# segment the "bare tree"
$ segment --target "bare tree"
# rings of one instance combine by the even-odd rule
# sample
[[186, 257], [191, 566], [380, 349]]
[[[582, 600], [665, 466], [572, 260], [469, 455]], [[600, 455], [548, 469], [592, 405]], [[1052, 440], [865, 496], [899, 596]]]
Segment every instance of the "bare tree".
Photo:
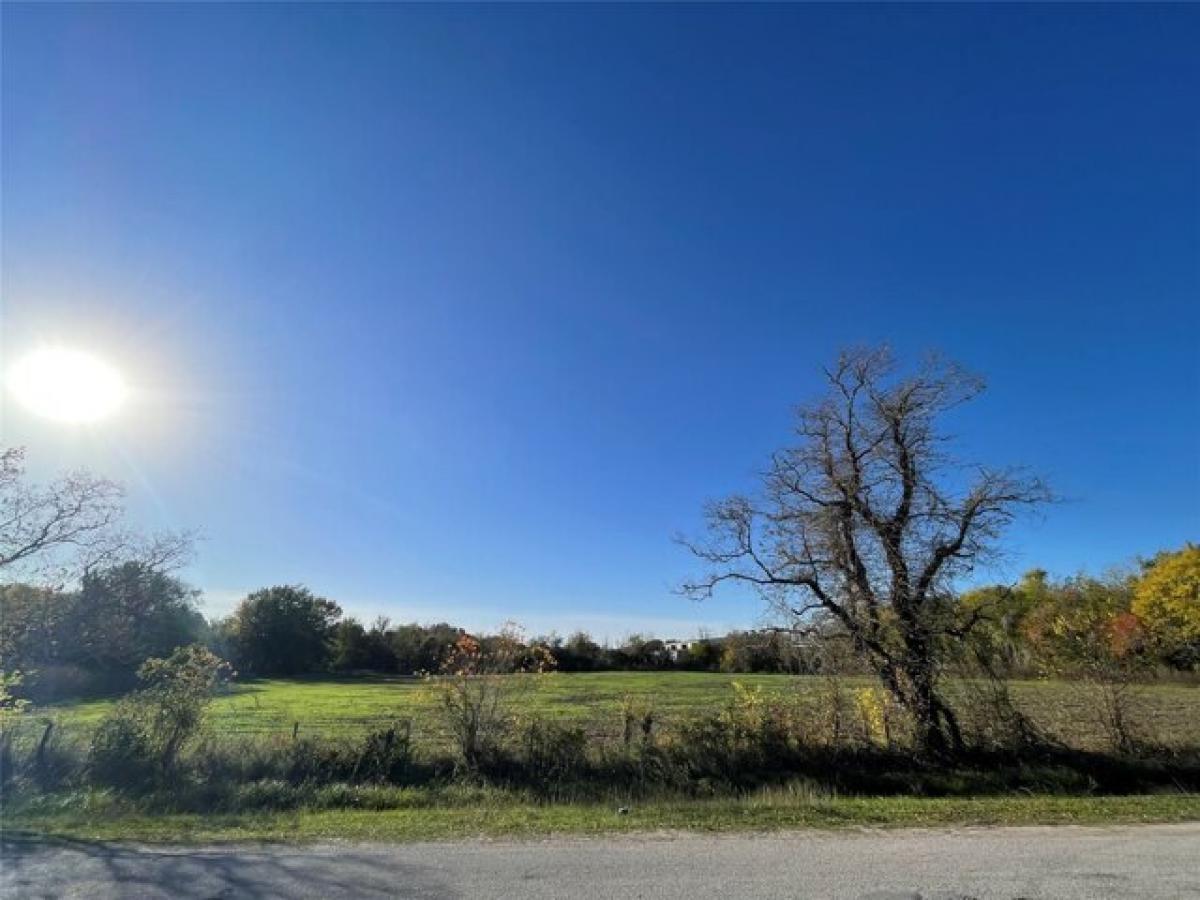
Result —
[[996, 540], [1020, 509], [1052, 499], [1044, 483], [1017, 470], [957, 466], [944, 451], [946, 437], [935, 427], [943, 413], [979, 395], [983, 383], [953, 364], [932, 359], [913, 375], [900, 377], [886, 348], [845, 352], [827, 375], [829, 389], [824, 401], [798, 410], [798, 445], [775, 453], [758, 497], [735, 496], [709, 506], [709, 538], [703, 543], [684, 542], [710, 567], [706, 575], [683, 586], [691, 596], [706, 597], [725, 581], [751, 584], [802, 633], [815, 632], [815, 623], [831, 616], [914, 721], [921, 750], [936, 754], [963, 747], [956, 716], [938, 689], [950, 640], [964, 638], [978, 619], [957, 609], [955, 583], [994, 552]]
[[119, 484], [83, 471], [72, 472], [46, 485], [31, 485], [25, 480], [24, 448], [0, 449], [0, 580], [39, 577], [44, 580], [64, 580], [116, 562], [135, 560], [158, 570], [173, 568], [186, 560], [193, 544], [193, 535], [185, 533], [143, 536], [122, 527], [124, 491]]

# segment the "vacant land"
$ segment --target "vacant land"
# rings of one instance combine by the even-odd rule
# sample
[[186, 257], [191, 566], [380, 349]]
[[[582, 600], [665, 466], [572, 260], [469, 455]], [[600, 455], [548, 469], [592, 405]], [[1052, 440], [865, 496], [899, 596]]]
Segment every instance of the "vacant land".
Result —
[[[440, 733], [431, 714], [435, 698], [421, 680], [395, 677], [334, 678], [240, 682], [216, 701], [210, 715], [211, 728], [218, 734], [264, 735], [298, 730], [302, 735], [355, 736], [398, 719], [412, 719], [415, 733], [435, 741]], [[815, 707], [831, 686], [824, 678], [767, 675], [672, 672], [611, 672], [607, 673], [558, 673], [538, 678], [518, 699], [518, 712], [581, 725], [596, 738], [615, 738], [621, 730], [621, 708], [629, 700], [653, 713], [664, 724], [718, 709], [733, 698], [733, 682]], [[1106, 739], [1100, 715], [1102, 705], [1095, 688], [1079, 683], [1047, 680], [1014, 682], [1012, 688], [1015, 702], [1037, 725], [1077, 747], [1103, 749]], [[1200, 685], [1159, 683], [1132, 687], [1130, 702], [1141, 726], [1159, 742], [1169, 746], [1200, 745]], [[57, 717], [66, 731], [83, 734], [113, 705], [108, 699], [46, 707], [40, 712]], [[960, 682], [952, 689], [967, 717], [973, 705], [973, 685]], [[841, 679], [840, 686], [847, 694], [874, 684], [870, 679]]]
[[[76, 838], [174, 840], [361, 838], [403, 840], [689, 828], [715, 831], [844, 826], [1160, 822], [1200, 820], [1194, 748], [1200, 745], [1200, 686], [1159, 682], [1130, 688], [1129, 707], [1138, 729], [1158, 747], [1150, 760], [1063, 755], [1025, 760], [982, 760], [943, 770], [879, 750], [848, 749], [849, 756], [753, 757], [729, 756], [736, 771], [724, 781], [708, 772], [699, 784], [690, 766], [621, 743], [625, 709], [652, 710], [655, 730], [678, 739], [680, 724], [722, 710], [738, 696], [734, 683], [820, 715], [832, 692], [839, 691], [852, 711], [857, 693], [875, 686], [867, 679], [830, 680], [772, 675], [618, 672], [527, 676], [511, 697], [516, 714], [580, 726], [608, 769], [580, 770], [551, 784], [503, 773], [494, 782], [461, 781], [437, 765], [392, 781], [356, 781], [345, 774], [311, 783], [281, 775], [236, 776], [242, 755], [264, 753], [267, 761], [310, 750], [290, 736], [330, 739], [311, 743], [344, 745], [356, 759], [382, 725], [410, 720], [417, 749], [428, 760], [448, 760], [451, 748], [436, 711], [437, 695], [421, 680], [377, 677], [245, 681], [216, 700], [207, 719], [213, 754], [198, 746], [195, 772], [165, 794], [140, 796], [80, 783], [8, 799], [4, 828]], [[1104, 705], [1094, 686], [1058, 681], [1028, 681], [1011, 685], [1015, 701], [1048, 735], [1074, 748], [1113, 751], [1103, 723]], [[28, 750], [53, 718], [57, 740], [77, 746], [76, 757], [114, 700], [92, 700], [39, 709], [26, 718]], [[952, 688], [965, 721], [982, 708], [978, 685], [960, 681]], [[670, 766], [656, 777], [649, 764]]]

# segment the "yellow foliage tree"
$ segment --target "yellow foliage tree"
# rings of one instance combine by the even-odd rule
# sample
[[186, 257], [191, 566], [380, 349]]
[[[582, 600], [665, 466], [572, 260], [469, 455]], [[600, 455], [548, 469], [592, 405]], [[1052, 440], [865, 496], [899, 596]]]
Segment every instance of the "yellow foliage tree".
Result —
[[1193, 666], [1200, 662], [1200, 546], [1189, 544], [1180, 551], [1160, 553], [1136, 582], [1132, 610], [1168, 659], [1185, 666]]

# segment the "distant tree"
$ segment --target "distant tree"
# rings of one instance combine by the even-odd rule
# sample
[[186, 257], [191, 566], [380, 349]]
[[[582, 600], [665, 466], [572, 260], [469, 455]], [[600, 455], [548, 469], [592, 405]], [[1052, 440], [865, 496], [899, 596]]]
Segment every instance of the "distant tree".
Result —
[[720, 670], [728, 672], [767, 673], [789, 672], [795, 669], [795, 657], [790, 642], [790, 635], [769, 631], [732, 631], [722, 640], [719, 661]]
[[1145, 720], [1141, 717], [1132, 687], [1154, 661], [1146, 647], [1146, 635], [1138, 618], [1130, 611], [1133, 579], [1127, 575], [1114, 574], [1101, 578], [1080, 575], [1050, 584], [1045, 603], [1030, 610], [1024, 628], [1044, 673], [1072, 677], [1089, 686], [1092, 692], [1088, 707], [1119, 753], [1138, 752], [1143, 745]]
[[1132, 611], [1142, 622], [1158, 652], [1170, 663], [1180, 668], [1193, 668], [1200, 665], [1200, 546], [1189, 544], [1179, 551], [1161, 553], [1148, 563], [1134, 585]]
[[[496, 659], [510, 659], [515, 671], [531, 671], [535, 669], [556, 668], [556, 661], [546, 638], [538, 638], [526, 639], [523, 631], [517, 623], [508, 622], [497, 633], [473, 636], [484, 655]], [[552, 635], [548, 637], [551, 642], [558, 640]]]
[[800, 410], [796, 428], [799, 443], [776, 453], [757, 497], [733, 496], [709, 509], [710, 541], [688, 545], [709, 567], [707, 574], [684, 585], [689, 594], [703, 598], [728, 581], [752, 586], [803, 634], [810, 632], [815, 615], [823, 612], [834, 617], [853, 646], [914, 721], [919, 748], [934, 755], [963, 746], [958, 720], [939, 689], [949, 642], [963, 639], [977, 620], [961, 614], [955, 591], [956, 582], [987, 556], [1017, 511], [1051, 499], [1044, 484], [1015, 470], [977, 468], [975, 477], [960, 490], [962, 468], [950, 468], [939, 420], [948, 411], [976, 397], [982, 384], [953, 365], [934, 360], [910, 376], [900, 377], [886, 350], [845, 352], [827, 374], [828, 392], [824, 400]]
[[168, 655], [177, 647], [205, 639], [208, 626], [195, 607], [196, 592], [171, 575], [139, 562], [129, 562], [85, 574], [77, 592], [15, 584], [0, 587], [0, 659], [5, 667], [21, 668], [28, 673], [26, 689], [47, 697], [93, 689], [121, 688], [132, 684], [137, 667], [149, 657]]
[[77, 594], [50, 588], [20, 583], [0, 585], [0, 669], [21, 669], [40, 668], [58, 663], [71, 648], [71, 644], [64, 640], [63, 623], [71, 616], [78, 601]]
[[[38, 670], [25, 672], [22, 690], [49, 696], [89, 689], [98, 671], [106, 678], [115, 673], [127, 680], [140, 660], [123, 659], [118, 669], [83, 671], [69, 659], [86, 654], [87, 644], [81, 645], [70, 630], [78, 619], [83, 599], [80, 592], [65, 592], [61, 588], [80, 577], [96, 577], [128, 563], [164, 574], [188, 559], [194, 541], [189, 533], [142, 536], [122, 526], [124, 492], [119, 484], [83, 471], [72, 472], [46, 484], [32, 484], [26, 479], [24, 448], [0, 449], [0, 582], [4, 583], [0, 600], [0, 677], [19, 659], [30, 659]], [[131, 648], [128, 641], [108, 654], [112, 660]]]
[[175, 648], [200, 641], [205, 637], [206, 623], [196, 608], [197, 592], [173, 576], [140, 562], [128, 562], [84, 575], [73, 610], [62, 624], [61, 640], [69, 644], [68, 661], [121, 681], [131, 681], [139, 666], [148, 658], [169, 656]]
[[962, 649], [970, 666], [982, 665], [992, 677], [1010, 677], [1016, 675], [1037, 675], [1046, 663], [1038, 654], [1048, 649], [1044, 643], [1040, 648], [1031, 638], [1031, 628], [1035, 619], [1040, 622], [1038, 629], [1045, 628], [1045, 621], [1059, 605], [1060, 599], [1058, 590], [1044, 570], [1036, 569], [1025, 573], [1016, 585], [995, 585], [974, 589], [963, 594], [961, 603], [964, 614], [975, 617], [976, 623]]
[[606, 667], [605, 650], [585, 631], [576, 631], [559, 647], [553, 650], [560, 671], [594, 671]]
[[1124, 675], [1142, 664], [1140, 632], [1136, 618], [1131, 615], [1132, 583], [1130, 578], [1117, 574], [1106, 578], [1079, 575], [1059, 581], [1026, 578], [1014, 593], [1010, 608], [1021, 610], [1021, 631], [1042, 674], [1077, 675], [1105, 679]]
[[333, 629], [330, 666], [334, 671], [347, 671], [367, 669], [367, 632], [361, 622], [354, 618], [346, 618], [339, 622]]
[[635, 633], [628, 636], [613, 657], [618, 667], [640, 670], [649, 670], [667, 668], [671, 665], [671, 658], [662, 640]]
[[412, 623], [396, 627], [389, 633], [389, 641], [396, 660], [396, 671], [402, 674], [418, 674], [438, 671], [446, 657], [464, 632], [461, 628], [445, 623], [424, 626]]
[[355, 618], [348, 618], [341, 621], [334, 629], [331, 666], [336, 671], [361, 671], [392, 672], [396, 670], [396, 656], [390, 641], [389, 624], [386, 619], [378, 619], [368, 630]]
[[639, 656], [639, 663], [642, 668], [655, 669], [668, 668], [671, 664], [671, 658], [663, 640], [655, 638], [649, 638], [641, 644]]
[[238, 669], [260, 675], [294, 675], [324, 670], [328, 666], [335, 626], [341, 615], [341, 609], [336, 603], [317, 596], [303, 586], [276, 586], [255, 591], [241, 602], [225, 625]]
[[683, 668], [701, 671], [717, 671], [721, 665], [723, 640], [708, 638], [702, 638], [689, 646], [686, 656], [682, 661]]

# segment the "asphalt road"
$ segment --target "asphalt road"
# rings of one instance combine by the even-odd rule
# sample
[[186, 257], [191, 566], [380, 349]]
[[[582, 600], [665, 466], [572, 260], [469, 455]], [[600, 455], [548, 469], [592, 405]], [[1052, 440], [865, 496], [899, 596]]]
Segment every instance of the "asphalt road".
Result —
[[794, 833], [763, 835], [655, 835], [597, 839], [392, 845], [350, 843], [176, 847], [76, 842], [5, 841], [1, 846], [0, 895], [6, 898], [223, 898], [521, 898], [527, 900], [546, 898], [798, 898], [1005, 898], [1200, 898], [1200, 823], [1103, 828], [1025, 828]]

